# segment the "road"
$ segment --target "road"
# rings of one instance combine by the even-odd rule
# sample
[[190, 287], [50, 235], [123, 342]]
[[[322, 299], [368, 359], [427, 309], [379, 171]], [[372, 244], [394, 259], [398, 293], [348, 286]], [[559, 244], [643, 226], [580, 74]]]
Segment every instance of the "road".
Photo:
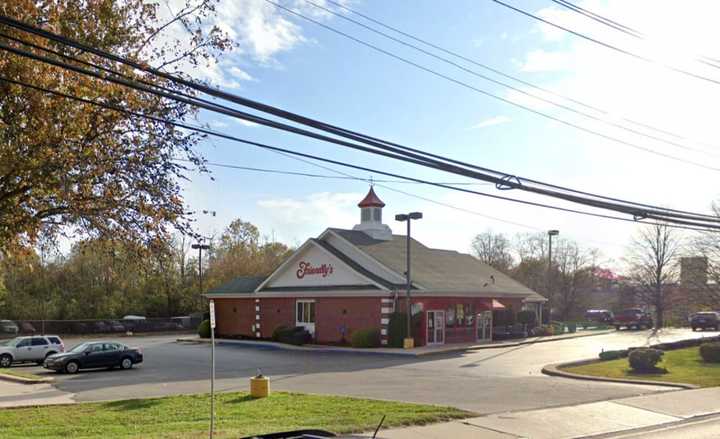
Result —
[[[216, 388], [221, 391], [244, 390], [248, 388], [248, 378], [259, 371], [271, 377], [271, 388], [278, 390], [333, 394], [449, 405], [484, 414], [560, 406], [612, 399], [669, 390], [661, 387], [592, 382], [544, 376], [540, 370], [546, 364], [594, 357], [602, 350], [646, 345], [650, 331], [623, 331], [603, 335], [507, 348], [489, 349], [465, 353], [445, 354], [421, 358], [358, 353], [287, 351], [280, 349], [221, 344], [216, 349]], [[72, 375], [56, 374], [37, 367], [25, 367], [26, 371], [54, 376], [58, 390], [74, 393], [76, 401], [91, 401], [205, 392], [209, 391], [209, 345], [176, 343], [173, 335], [119, 340], [144, 349], [145, 363], [130, 371], [93, 371]], [[718, 334], [716, 332], [694, 333], [688, 330], [665, 330], [662, 335], [663, 341]], [[66, 339], [66, 344], [70, 346], [79, 340]]]

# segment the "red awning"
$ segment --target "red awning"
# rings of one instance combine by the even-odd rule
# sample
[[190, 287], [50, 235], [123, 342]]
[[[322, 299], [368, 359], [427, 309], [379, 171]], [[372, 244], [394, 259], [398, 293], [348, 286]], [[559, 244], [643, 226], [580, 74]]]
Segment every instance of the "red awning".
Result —
[[492, 302], [492, 308], [493, 310], [498, 309], [505, 309], [506, 307], [501, 303], [495, 299], [493, 299]]

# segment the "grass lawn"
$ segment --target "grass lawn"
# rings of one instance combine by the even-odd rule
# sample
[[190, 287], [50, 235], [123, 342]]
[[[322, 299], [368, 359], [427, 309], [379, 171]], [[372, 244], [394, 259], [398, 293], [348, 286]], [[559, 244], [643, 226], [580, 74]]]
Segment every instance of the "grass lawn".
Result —
[[565, 371], [578, 374], [618, 378], [630, 378], [693, 384], [703, 387], [720, 386], [720, 363], [704, 363], [699, 353], [699, 347], [692, 347], [678, 350], [666, 351], [661, 362], [658, 367], [667, 369], [668, 373], [660, 374], [634, 373], [630, 370], [627, 358], [600, 362], [581, 366], [561, 368]]
[[42, 380], [43, 377], [30, 373], [8, 368], [2, 368], [0, 371], [0, 375], [8, 375], [25, 378], [33, 380]]
[[[225, 393], [216, 395], [216, 430], [218, 437], [236, 438], [253, 434], [308, 428], [324, 429], [337, 433], [347, 433], [374, 430], [383, 415], [387, 415], [384, 427], [423, 424], [467, 417], [474, 414], [454, 408], [343, 397], [276, 392], [263, 399], [253, 399], [246, 393]], [[206, 438], [209, 426], [209, 394], [96, 403], [86, 403], [69, 406], [51, 406], [31, 408], [0, 409], [0, 436], [31, 438], [47, 437], [98, 438], [134, 437], [139, 438]]]

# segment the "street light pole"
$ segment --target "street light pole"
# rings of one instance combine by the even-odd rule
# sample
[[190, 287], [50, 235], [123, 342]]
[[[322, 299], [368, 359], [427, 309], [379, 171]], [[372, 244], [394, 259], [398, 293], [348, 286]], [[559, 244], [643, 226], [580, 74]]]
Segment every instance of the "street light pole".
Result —
[[[548, 261], [546, 273], [546, 290], [548, 295], [550, 294], [551, 284], [550, 280], [551, 276], [552, 258], [552, 240], [553, 236], [559, 235], [559, 230], [549, 230], [548, 233], [549, 244], [548, 251]], [[540, 305], [540, 324], [542, 324], [542, 302]]]
[[210, 246], [206, 244], [202, 244], [202, 239], [200, 242], [192, 245], [191, 248], [199, 250], [199, 291], [199, 300], [202, 304], [203, 285], [202, 262], [202, 250], [209, 250]]
[[421, 212], [412, 212], [408, 214], [399, 214], [395, 216], [396, 221], [407, 222], [406, 249], [406, 337], [404, 343], [404, 348], [411, 348], [414, 344], [411, 333], [411, 317], [412, 319], [410, 293], [411, 295], [411, 258], [410, 254], [411, 234], [411, 220], [416, 219], [421, 219], [423, 216]]

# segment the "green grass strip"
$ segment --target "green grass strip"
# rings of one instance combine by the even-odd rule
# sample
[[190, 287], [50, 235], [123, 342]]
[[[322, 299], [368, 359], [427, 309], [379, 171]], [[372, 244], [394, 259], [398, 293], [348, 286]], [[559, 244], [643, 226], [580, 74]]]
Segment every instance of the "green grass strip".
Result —
[[661, 362], [657, 367], [667, 369], [669, 373], [635, 373], [629, 367], [627, 358], [605, 361], [580, 366], [561, 368], [565, 371], [578, 374], [615, 378], [626, 378], [692, 384], [704, 387], [720, 386], [720, 363], [704, 363], [699, 354], [699, 347], [692, 347], [676, 350], [666, 351]]
[[[306, 428], [323, 429], [338, 433], [351, 433], [373, 430], [384, 415], [388, 415], [383, 426], [395, 427], [439, 422], [474, 416], [469, 412], [447, 407], [344, 397], [275, 392], [267, 398], [253, 399], [246, 393], [225, 393], [216, 395], [216, 431], [219, 437], [240, 437], [249, 435]], [[178, 396], [99, 403], [86, 403], [68, 406], [51, 406], [0, 410], [0, 431], [4, 437], [43, 438], [58, 437], [87, 438], [189, 438], [204, 437], [209, 427], [209, 395]]]

